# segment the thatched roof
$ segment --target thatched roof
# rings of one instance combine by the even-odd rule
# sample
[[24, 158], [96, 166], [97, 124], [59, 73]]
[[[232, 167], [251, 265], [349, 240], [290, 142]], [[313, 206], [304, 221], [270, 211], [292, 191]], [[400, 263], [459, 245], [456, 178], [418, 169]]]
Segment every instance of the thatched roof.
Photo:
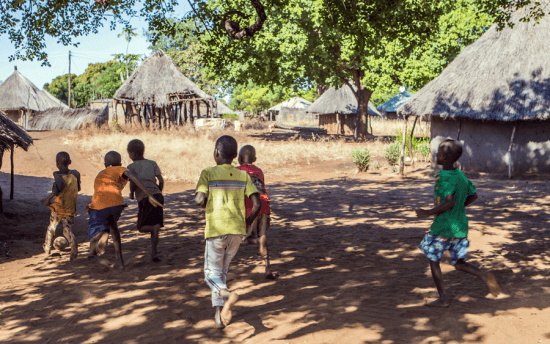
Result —
[[67, 108], [67, 106], [44, 90], [39, 89], [29, 80], [19, 73], [16, 69], [9, 78], [0, 84], [0, 110], [6, 111], [9, 110], [19, 110], [21, 109], [37, 111], [42, 111], [50, 108], [63, 107]]
[[22, 147], [25, 151], [33, 143], [32, 139], [26, 131], [21, 128], [7, 117], [7, 116], [4, 112], [0, 111], [0, 155], [6, 150], [10, 150], [12, 146], [16, 145]]
[[[550, 16], [544, 16], [539, 24], [518, 22], [525, 15], [524, 10], [519, 10], [513, 14], [511, 20], [516, 23], [513, 29], [507, 27], [498, 32], [495, 24], [475, 42], [463, 50], [446, 68], [442, 73], [414, 95], [407, 103], [398, 109], [399, 114], [423, 116], [428, 115], [439, 116], [446, 119], [453, 118], [466, 118], [484, 120], [513, 121], [550, 119]], [[547, 6], [550, 2], [543, 0], [541, 7]]]
[[91, 126], [95, 126], [99, 127], [107, 121], [109, 111], [107, 103], [102, 109], [92, 109], [88, 107], [74, 109], [51, 109], [33, 114], [29, 120], [29, 128], [33, 130], [53, 130], [57, 129], [72, 130], [80, 129]]
[[216, 114], [220, 115], [221, 114], [234, 114], [235, 112], [228, 107], [222, 102], [219, 100], [217, 100], [217, 107]]
[[312, 103], [300, 97], [293, 97], [282, 102], [268, 109], [268, 111], [279, 111], [283, 108], [305, 109], [312, 105]]
[[[337, 89], [336, 87], [331, 87], [316, 100], [307, 110], [306, 112], [322, 114], [330, 114], [334, 113], [349, 114], [357, 113], [358, 102], [349, 86], [345, 85]], [[369, 101], [368, 114], [372, 116], [382, 116], [376, 109], [373, 104]]]
[[209, 99], [211, 97], [203, 91], [194, 83], [184, 75], [171, 58], [166, 55], [161, 49], [153, 54], [134, 70], [132, 74], [122, 85], [116, 92], [114, 98], [118, 100], [129, 100], [138, 103], [145, 103], [154, 104], [157, 106], [164, 106], [169, 105], [167, 95], [172, 94], [193, 94], [200, 98]]
[[377, 108], [377, 110], [381, 112], [383, 111], [387, 113], [390, 112], [397, 112], [398, 107], [404, 104], [414, 95], [407, 91], [403, 91], [393, 97]]

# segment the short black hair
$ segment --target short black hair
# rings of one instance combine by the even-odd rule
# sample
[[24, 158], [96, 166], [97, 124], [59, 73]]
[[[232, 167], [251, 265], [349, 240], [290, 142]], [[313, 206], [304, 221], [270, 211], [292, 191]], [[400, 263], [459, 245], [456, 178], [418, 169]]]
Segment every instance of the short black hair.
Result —
[[234, 159], [238, 154], [238, 145], [236, 139], [231, 136], [227, 135], [222, 135], [224, 136], [219, 137], [216, 142], [215, 147], [219, 152], [223, 159]]
[[240, 149], [239, 154], [243, 161], [253, 161], [256, 157], [256, 153], [255, 148], [251, 145], [245, 145]]
[[143, 156], [144, 154], [145, 146], [143, 142], [141, 140], [137, 139], [134, 139], [130, 141], [127, 147], [127, 151], [133, 153], [138, 154], [136, 155]]
[[110, 151], [105, 155], [104, 160], [104, 164], [107, 166], [121, 166], [121, 160], [122, 162], [121, 156], [118, 152], [114, 151]]
[[458, 141], [453, 139], [448, 139], [443, 141], [440, 145], [440, 149], [443, 149], [443, 152], [451, 157], [452, 163], [456, 162], [461, 156], [463, 152], [462, 144]]
[[56, 158], [56, 163], [58, 163], [64, 165], [68, 165], [71, 163], [70, 154], [64, 151], [60, 151], [62, 152], [57, 153]]

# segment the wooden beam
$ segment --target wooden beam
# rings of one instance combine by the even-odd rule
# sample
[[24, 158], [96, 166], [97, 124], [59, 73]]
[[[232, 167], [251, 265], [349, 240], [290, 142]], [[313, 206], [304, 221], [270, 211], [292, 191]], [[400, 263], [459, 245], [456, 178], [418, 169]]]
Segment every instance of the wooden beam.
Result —
[[409, 155], [411, 159], [413, 159], [412, 142], [414, 136], [414, 132], [415, 128], [418, 118], [418, 116], [415, 116], [415, 118], [411, 132], [409, 139]]
[[193, 114], [194, 110], [194, 102], [192, 101], [189, 103], [190, 107], [189, 120], [190, 124], [193, 124], [194, 120], [194, 112]]
[[187, 102], [184, 102], [183, 105], [183, 119], [182, 117], [183, 124], [187, 124], [188, 115]]
[[404, 157], [405, 153], [406, 137], [407, 127], [408, 119], [409, 118], [405, 117], [404, 121], [403, 140], [399, 162], [399, 171], [400, 175], [404, 176]]
[[10, 196], [10, 200], [13, 200], [14, 198], [14, 155], [15, 145], [12, 145], [11, 147], [10, 154], [11, 172], [11, 179]]

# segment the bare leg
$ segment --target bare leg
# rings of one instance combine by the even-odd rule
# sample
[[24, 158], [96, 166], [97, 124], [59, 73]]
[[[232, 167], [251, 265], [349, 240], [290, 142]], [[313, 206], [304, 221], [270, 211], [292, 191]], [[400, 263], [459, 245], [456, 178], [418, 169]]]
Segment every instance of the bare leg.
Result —
[[77, 245], [75, 237], [72, 231], [72, 226], [74, 222], [74, 217], [66, 216], [62, 219], [63, 225], [63, 231], [64, 235], [67, 239], [70, 245], [71, 249], [70, 259], [71, 261], [76, 259], [78, 255], [78, 245]]
[[154, 229], [151, 233], [151, 242], [152, 248], [151, 253], [152, 261], [155, 262], [160, 262], [160, 258], [158, 257], [157, 248], [159, 238], [160, 224], [158, 225], [153, 226]]
[[220, 314], [223, 324], [227, 326], [231, 321], [232, 317], [232, 309], [235, 304], [238, 300], [239, 299], [239, 295], [235, 293], [230, 293], [227, 289], [224, 289], [220, 290], [219, 295], [224, 299], [225, 303], [220, 313]]
[[279, 276], [271, 271], [271, 269], [269, 257], [269, 252], [267, 244], [267, 235], [263, 235], [259, 237], [259, 241], [260, 245], [259, 250], [260, 255], [264, 258], [265, 266], [265, 278], [268, 279], [275, 279]]
[[112, 226], [111, 225], [110, 232], [112, 237], [115, 250], [115, 262], [113, 266], [114, 268], [123, 269], [124, 269], [124, 264], [121, 252], [121, 242], [120, 233], [116, 224]]
[[447, 307], [450, 305], [444, 289], [444, 282], [443, 277], [440, 266], [440, 263], [436, 262], [430, 260], [430, 266], [433, 278], [440, 297], [436, 300], [429, 303], [428, 302], [428, 306], [437, 307]]
[[59, 219], [56, 213], [52, 211], [52, 212], [50, 216], [50, 223], [47, 229], [46, 238], [45, 237], [45, 242], [43, 245], [44, 252], [48, 255], [50, 255], [52, 245], [54, 240], [55, 234], [56, 229], [59, 222]]
[[139, 228], [138, 231], [142, 233], [151, 233], [155, 230], [155, 226], [147, 225]]
[[483, 272], [477, 267], [464, 261], [464, 259], [459, 259], [455, 265], [455, 269], [464, 272], [471, 274], [483, 280], [488, 286], [492, 295], [496, 297], [500, 294], [501, 291], [496, 280], [494, 276], [491, 272]]
[[105, 231], [102, 231], [99, 235], [98, 233], [99, 236], [96, 248], [97, 252], [97, 255], [100, 256], [104, 254], [106, 250], [106, 248], [108, 244], [109, 233]]
[[225, 326], [223, 323], [221, 316], [222, 306], [216, 306], [215, 309], [216, 309], [215, 314], [215, 327], [219, 329], [223, 329]]

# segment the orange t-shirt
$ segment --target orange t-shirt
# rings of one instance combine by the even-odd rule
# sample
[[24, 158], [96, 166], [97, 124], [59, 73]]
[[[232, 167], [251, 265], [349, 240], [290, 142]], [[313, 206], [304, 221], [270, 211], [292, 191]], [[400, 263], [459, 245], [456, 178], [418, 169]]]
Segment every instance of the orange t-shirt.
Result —
[[99, 210], [115, 206], [124, 205], [125, 203], [121, 192], [128, 182], [128, 180], [123, 174], [128, 169], [118, 166], [109, 166], [98, 174], [94, 182], [94, 194], [92, 198], [92, 202], [90, 205], [90, 209]]
[[54, 201], [49, 207], [58, 215], [75, 216], [78, 196], [78, 181], [74, 174], [70, 174], [60, 176], [63, 180], [65, 185], [62, 191], [57, 196]]

